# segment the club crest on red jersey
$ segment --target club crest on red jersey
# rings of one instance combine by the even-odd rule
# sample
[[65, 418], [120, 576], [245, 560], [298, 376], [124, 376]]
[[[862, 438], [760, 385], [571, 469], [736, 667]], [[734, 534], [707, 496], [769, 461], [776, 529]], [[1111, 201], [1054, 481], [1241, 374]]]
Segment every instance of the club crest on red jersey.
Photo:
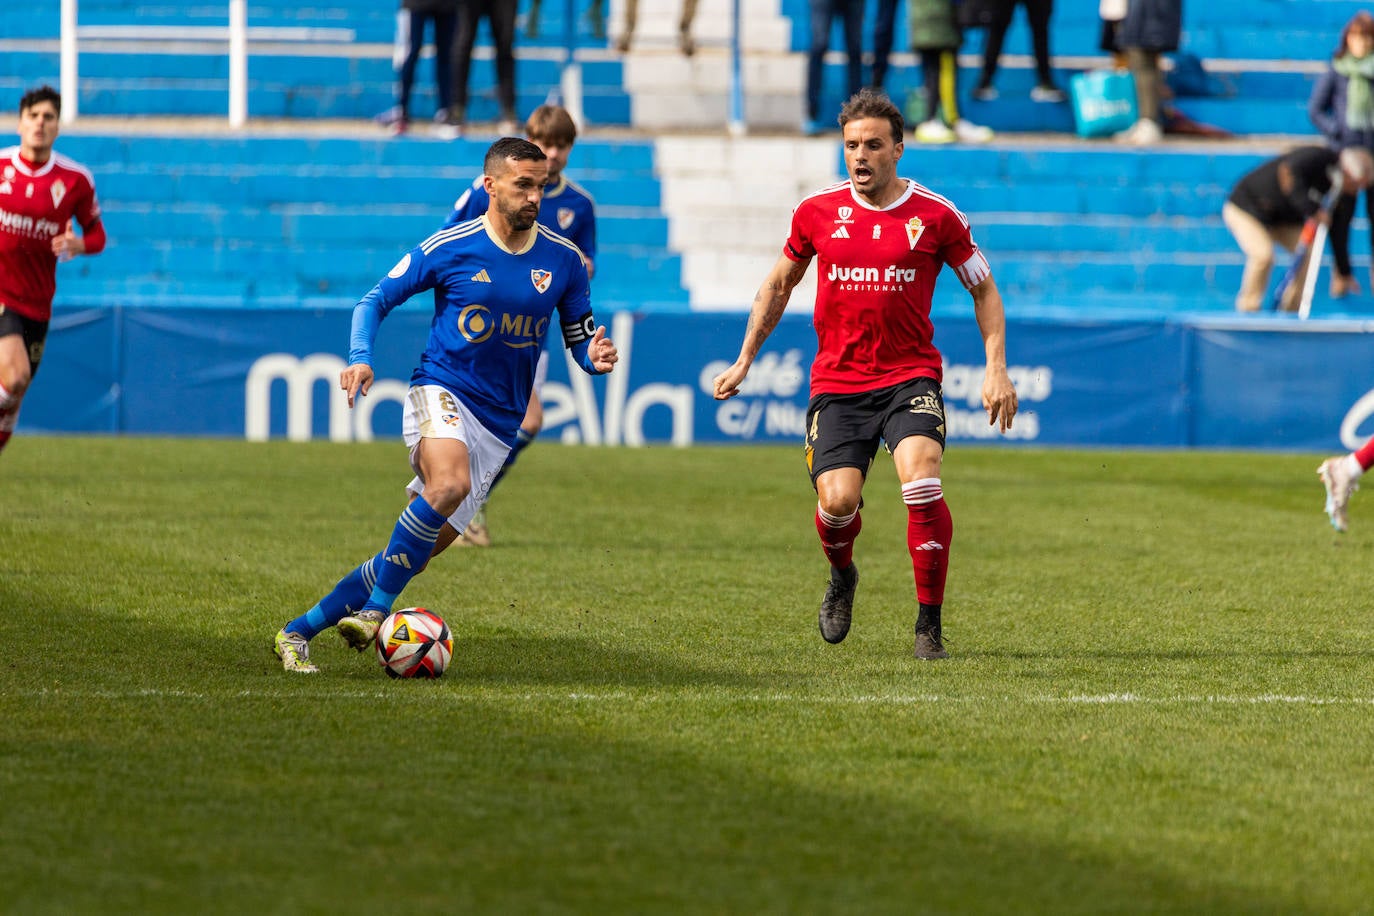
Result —
[[552, 277], [551, 272], [541, 269], [531, 269], [531, 280], [536, 290], [541, 294], [547, 291], [551, 283]]
[[54, 180], [50, 187], [50, 191], [54, 207], [59, 206], [61, 201], [65, 195], [67, 188], [64, 182], [59, 178]]
[[911, 250], [914, 250], [919, 239], [925, 231], [925, 227], [921, 219], [914, 216], [905, 223], [905, 228]]

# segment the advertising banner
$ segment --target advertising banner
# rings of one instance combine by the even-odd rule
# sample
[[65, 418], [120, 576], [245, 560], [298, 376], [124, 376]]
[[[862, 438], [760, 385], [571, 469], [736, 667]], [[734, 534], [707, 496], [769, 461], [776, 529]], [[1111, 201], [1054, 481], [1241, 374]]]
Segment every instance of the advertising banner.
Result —
[[1194, 382], [1191, 444], [1208, 447], [1254, 446], [1316, 451], [1355, 450], [1374, 434], [1374, 335], [1364, 323], [1322, 322], [1285, 323], [1258, 330], [1231, 322], [1198, 325], [1194, 330]]
[[[1021, 399], [1016, 425], [1005, 437], [989, 426], [980, 402], [985, 350], [972, 316], [938, 317], [936, 342], [945, 356], [944, 387], [949, 442], [1131, 447], [1201, 447], [1335, 450], [1374, 434], [1374, 333], [1362, 326], [1251, 322], [1186, 323], [1178, 321], [1070, 322], [1015, 320], [1008, 322], [1008, 367]], [[377, 338], [374, 389], [351, 411], [339, 387], [351, 317], [347, 310], [237, 309], [57, 309], [42, 369], [21, 414], [21, 430], [38, 431], [353, 441], [398, 437], [409, 376], [427, 337], [433, 310], [417, 300], [388, 315]], [[711, 395], [712, 379], [735, 359], [747, 320], [743, 314], [618, 314], [602, 317], [622, 354], [615, 373], [592, 379], [570, 364], [560, 340], [554, 339], [549, 380], [544, 389], [545, 437], [587, 444], [800, 443], [804, 436], [809, 370], [816, 343], [808, 315], [785, 316], [772, 333], [737, 398], [718, 403]]]

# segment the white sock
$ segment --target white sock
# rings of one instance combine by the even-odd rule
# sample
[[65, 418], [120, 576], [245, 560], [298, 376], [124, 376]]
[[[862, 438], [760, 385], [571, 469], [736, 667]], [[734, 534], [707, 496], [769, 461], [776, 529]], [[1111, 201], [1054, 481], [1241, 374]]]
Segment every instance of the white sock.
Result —
[[1353, 453], [1346, 456], [1342, 459], [1344, 469], [1349, 476], [1353, 479], [1358, 479], [1363, 475], [1364, 471]]

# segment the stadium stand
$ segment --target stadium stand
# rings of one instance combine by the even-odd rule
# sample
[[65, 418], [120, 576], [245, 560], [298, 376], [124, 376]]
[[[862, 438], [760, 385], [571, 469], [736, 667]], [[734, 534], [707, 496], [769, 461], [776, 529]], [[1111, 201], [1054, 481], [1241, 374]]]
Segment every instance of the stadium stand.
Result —
[[[350, 304], [409, 245], [434, 228], [473, 173], [490, 136], [443, 143], [425, 135], [389, 140], [367, 120], [392, 102], [394, 5], [373, 0], [328, 0], [306, 7], [270, 0], [249, 4], [253, 29], [315, 29], [303, 39], [254, 40], [249, 68], [249, 129], [239, 136], [224, 130], [228, 66], [220, 43], [186, 37], [141, 44], [110, 36], [132, 23], [171, 30], [225, 26], [224, 3], [180, 8], [129, 0], [82, 0], [79, 22], [95, 36], [82, 39], [81, 121], [66, 130], [58, 148], [90, 166], [97, 176], [113, 244], [101, 258], [63, 267], [58, 301], [333, 306]], [[970, 215], [1014, 312], [1134, 313], [1229, 312], [1242, 261], [1218, 214], [1231, 183], [1261, 158], [1314, 137], [1304, 114], [1307, 95], [1343, 24], [1362, 4], [1348, 0], [1216, 0], [1185, 5], [1185, 48], [1204, 60], [1215, 94], [1176, 100], [1186, 115], [1240, 135], [1232, 142], [1177, 140], [1144, 151], [1073, 139], [1068, 105], [1030, 102], [1029, 36], [1019, 13], [1007, 37], [995, 102], [964, 102], [971, 117], [1000, 131], [990, 147], [908, 147], [904, 171], [949, 195]], [[644, 0], [634, 50], [623, 58], [611, 51], [621, 5], [611, 0], [605, 40], [575, 23], [588, 125], [569, 172], [597, 198], [602, 225], [597, 297], [605, 307], [644, 310], [744, 308], [776, 251], [797, 198], [843, 173], [835, 138], [799, 139], [806, 0], [748, 0], [745, 31], [748, 138], [725, 137], [727, 0], [702, 0], [695, 32], [702, 49], [691, 60], [676, 53], [672, 22], [677, 0]], [[57, 5], [46, 3], [0, 13], [0, 94], [13, 98], [38, 81], [58, 82]], [[525, 110], [545, 100], [558, 85], [564, 4], [545, 1], [539, 39], [518, 42], [520, 102]], [[1062, 85], [1072, 72], [1101, 65], [1094, 4], [1060, 3], [1053, 24], [1053, 46]], [[474, 121], [496, 115], [489, 56], [473, 67]], [[896, 54], [887, 89], [903, 105], [919, 77], [913, 55]], [[841, 58], [831, 55], [823, 106], [838, 108], [843, 80]], [[1360, 277], [1369, 269], [1368, 221], [1357, 219], [1352, 247]], [[974, 84], [982, 36], [971, 32], [962, 57], [965, 91]], [[966, 298], [951, 288], [937, 299], [942, 308], [960, 308]], [[1343, 300], [1342, 311], [1369, 314], [1369, 298]], [[1319, 287], [1317, 314], [1336, 313]], [[897, 48], [905, 47], [905, 24], [899, 18]]]

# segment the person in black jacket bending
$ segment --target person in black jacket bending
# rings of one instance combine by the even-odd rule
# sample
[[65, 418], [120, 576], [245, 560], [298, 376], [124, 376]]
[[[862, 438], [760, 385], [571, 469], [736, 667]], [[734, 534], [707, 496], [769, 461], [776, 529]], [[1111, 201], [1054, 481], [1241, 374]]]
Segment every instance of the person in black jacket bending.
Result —
[[[1339, 175], [1342, 194], [1353, 194], [1369, 186], [1374, 175], [1374, 158], [1365, 148], [1351, 147], [1338, 152], [1322, 147], [1307, 145], [1261, 164], [1238, 180], [1222, 210], [1223, 221], [1245, 254], [1246, 261], [1236, 307], [1241, 312], [1256, 312], [1262, 307], [1274, 262], [1275, 242], [1292, 252], [1298, 248], [1305, 220], [1318, 215], [1325, 198]], [[1280, 309], [1296, 312], [1308, 265], [1302, 265], [1282, 297]], [[1328, 218], [1324, 212], [1318, 219]]]

